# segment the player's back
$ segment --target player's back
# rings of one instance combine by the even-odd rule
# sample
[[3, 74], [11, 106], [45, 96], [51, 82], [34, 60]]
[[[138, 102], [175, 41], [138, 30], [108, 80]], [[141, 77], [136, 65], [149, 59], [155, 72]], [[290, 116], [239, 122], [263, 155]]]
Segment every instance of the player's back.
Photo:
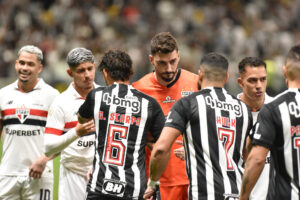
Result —
[[147, 133], [150, 131], [156, 140], [159, 136], [164, 123], [164, 116], [158, 103], [151, 97], [146, 95], [129, 85], [115, 84], [108, 87], [100, 87], [94, 90], [88, 95], [87, 100], [93, 106], [89, 106], [90, 110], [80, 108], [79, 114], [85, 118], [85, 112], [92, 112], [95, 120], [96, 132], [97, 139], [96, 144], [96, 151], [94, 171], [89, 183], [88, 189], [95, 192], [103, 194], [129, 198], [142, 198], [144, 192], [146, 188], [145, 161], [145, 149]]
[[258, 118], [258, 122], [255, 127], [255, 134], [254, 132], [252, 143], [264, 146], [270, 149], [275, 166], [276, 173], [275, 176], [275, 199], [298, 199], [299, 197], [300, 180], [299, 176], [300, 170], [300, 160], [299, 156], [300, 142], [300, 93], [299, 89], [289, 89], [275, 97], [271, 103], [264, 105], [259, 114]]
[[[170, 119], [168, 118], [166, 122], [166, 126], [172, 126], [179, 129], [183, 134], [186, 148], [186, 156], [187, 171], [190, 183], [189, 196], [198, 199], [225, 199], [230, 197], [234, 199], [238, 197], [242, 174], [237, 163], [241, 162], [241, 158], [246, 136], [252, 126], [252, 116], [250, 111], [245, 104], [231, 95], [230, 96], [224, 88], [218, 88], [208, 87], [204, 89], [178, 101], [171, 110]], [[181, 124], [177, 122], [182, 120], [184, 124]], [[187, 130], [181, 130], [184, 126]]]

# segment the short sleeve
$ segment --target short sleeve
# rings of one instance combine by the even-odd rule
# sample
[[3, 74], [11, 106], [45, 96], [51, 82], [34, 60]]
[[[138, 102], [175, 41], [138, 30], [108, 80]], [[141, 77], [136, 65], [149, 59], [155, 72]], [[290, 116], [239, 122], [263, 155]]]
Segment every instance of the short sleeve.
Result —
[[94, 102], [95, 90], [92, 90], [92, 91], [88, 93], [86, 100], [84, 102], [80, 107], [78, 112], [81, 117], [88, 119], [93, 118], [94, 114], [93, 116]]
[[153, 101], [153, 117], [152, 124], [150, 126], [150, 130], [149, 130], [152, 136], [157, 140], [158, 138], [159, 137], [164, 125], [165, 119], [163, 112], [159, 104], [155, 101]]
[[276, 123], [274, 123], [272, 110], [268, 106], [264, 105], [259, 114], [257, 122], [253, 128], [250, 135], [253, 144], [263, 146], [269, 149], [273, 146], [275, 140], [277, 127], [276, 129]]
[[187, 115], [188, 109], [186, 105], [187, 101], [184, 102], [185, 98], [182, 99], [178, 100], [172, 107], [167, 117], [165, 124], [166, 127], [172, 127], [177, 129], [182, 132], [181, 133], [185, 132], [187, 120]]

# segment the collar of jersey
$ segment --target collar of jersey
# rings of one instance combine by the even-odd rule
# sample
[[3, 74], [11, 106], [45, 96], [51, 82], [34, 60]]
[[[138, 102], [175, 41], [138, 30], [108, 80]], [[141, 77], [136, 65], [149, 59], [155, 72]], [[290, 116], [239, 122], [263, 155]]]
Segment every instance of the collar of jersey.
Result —
[[[34, 90], [41, 89], [44, 83], [43, 79], [41, 78], [39, 78], [37, 83], [34, 87], [32, 91]], [[16, 80], [14, 84], [14, 88], [19, 91], [18, 84], [18, 80]]]
[[[74, 83], [73, 81], [69, 86], [68, 90], [73, 93], [76, 99], [81, 99], [85, 100], [86, 99], [82, 97], [76, 90], [73, 85]], [[94, 89], [98, 87], [98, 86], [94, 81], [93, 86], [94, 84]]]

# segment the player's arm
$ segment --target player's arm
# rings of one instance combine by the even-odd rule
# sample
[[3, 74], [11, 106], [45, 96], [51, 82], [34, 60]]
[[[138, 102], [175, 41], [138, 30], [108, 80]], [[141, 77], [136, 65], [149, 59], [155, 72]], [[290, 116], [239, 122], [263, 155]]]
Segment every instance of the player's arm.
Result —
[[33, 162], [31, 166], [29, 168], [29, 176], [34, 178], [37, 179], [41, 178], [43, 172], [46, 166], [46, 163], [50, 160], [56, 157], [58, 155], [54, 155], [47, 157], [44, 153], [43, 155]]
[[249, 155], [245, 165], [245, 169], [242, 181], [240, 196], [240, 200], [248, 200], [250, 194], [252, 190], [264, 167], [266, 159], [266, 157], [269, 151], [270, 150], [265, 147], [257, 145], [254, 145]]
[[88, 133], [96, 131], [95, 130], [94, 123], [93, 119], [88, 121], [82, 124], [81, 123], [77, 123], [76, 127], [70, 130], [64, 134], [59, 136], [54, 134], [45, 134], [45, 155], [48, 156], [52, 155], [57, 154], [67, 147], [68, 146], [74, 141], [78, 138]]
[[154, 192], [155, 185], [159, 180], [159, 179], [165, 168], [168, 162], [172, 145], [177, 138], [181, 133], [180, 131], [174, 128], [170, 127], [164, 127], [164, 128], [158, 140], [155, 144], [151, 154], [150, 165], [150, 181], [144, 196], [144, 199], [151, 199], [152, 196]]

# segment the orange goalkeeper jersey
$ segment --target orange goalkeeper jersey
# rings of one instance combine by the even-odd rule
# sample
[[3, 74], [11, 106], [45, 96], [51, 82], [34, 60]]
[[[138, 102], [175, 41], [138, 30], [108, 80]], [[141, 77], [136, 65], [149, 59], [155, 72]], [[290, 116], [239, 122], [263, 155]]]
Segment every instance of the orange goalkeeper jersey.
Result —
[[[161, 85], [155, 78], [154, 73], [150, 73], [146, 75], [136, 82], [133, 83], [132, 86], [150, 96], [156, 99], [160, 105], [166, 117], [171, 108], [176, 101], [181, 98], [187, 96], [192, 93], [199, 90], [198, 85], [198, 76], [193, 73], [183, 69], [179, 69], [176, 78], [173, 82], [166, 86]], [[170, 157], [168, 164], [160, 179], [161, 186], [169, 186], [184, 185], [189, 184], [186, 173], [185, 168], [185, 162], [176, 157], [173, 151], [178, 148], [183, 147], [175, 143], [172, 146]], [[146, 163], [147, 177], [149, 173], [149, 162], [151, 151], [146, 147]], [[182, 136], [180, 136], [176, 139], [182, 141]]]

